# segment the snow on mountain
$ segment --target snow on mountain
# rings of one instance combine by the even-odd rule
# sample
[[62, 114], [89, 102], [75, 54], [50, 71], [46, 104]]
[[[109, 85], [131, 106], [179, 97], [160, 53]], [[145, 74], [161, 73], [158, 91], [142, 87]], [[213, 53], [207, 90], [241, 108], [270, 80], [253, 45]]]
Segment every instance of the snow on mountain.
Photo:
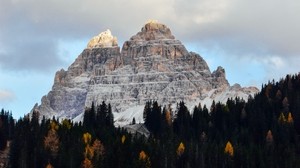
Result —
[[115, 119], [115, 124], [119, 126], [124, 126], [131, 122], [134, 116], [137, 123], [143, 123], [143, 109], [146, 101], [155, 100], [162, 105], [167, 105], [171, 104], [174, 110], [176, 107], [176, 103], [180, 101], [185, 101], [190, 110], [196, 105], [200, 103], [209, 107], [213, 100], [224, 102], [229, 98], [238, 96], [247, 100], [248, 96], [257, 93], [258, 89], [254, 87], [243, 88], [238, 85], [230, 86], [225, 76], [225, 71], [222, 67], [218, 67], [216, 71], [211, 72], [206, 62], [199, 54], [192, 52], [188, 52], [184, 45], [180, 41], [175, 39], [168, 27], [155, 21], [151, 21], [144, 25], [140, 31], [124, 43], [121, 51], [117, 43], [116, 37], [112, 36], [111, 32], [108, 30], [91, 39], [87, 47], [67, 70], [61, 70], [56, 73], [52, 89], [47, 95], [43, 97], [40, 105], [36, 104], [32, 110], [38, 110], [41, 114], [49, 118], [53, 116], [71, 119], [78, 121], [82, 120], [83, 114], [85, 108], [91, 106], [92, 102], [99, 104], [103, 101], [111, 104]]

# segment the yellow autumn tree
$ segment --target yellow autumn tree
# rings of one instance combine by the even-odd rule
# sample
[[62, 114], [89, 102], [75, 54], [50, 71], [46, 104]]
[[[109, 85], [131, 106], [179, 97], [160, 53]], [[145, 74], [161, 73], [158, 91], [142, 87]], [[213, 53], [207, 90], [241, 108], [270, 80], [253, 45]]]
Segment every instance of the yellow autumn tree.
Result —
[[142, 163], [143, 167], [150, 168], [151, 166], [150, 158], [148, 157], [146, 153], [142, 150], [139, 154], [139, 159]]
[[225, 147], [224, 152], [226, 154], [227, 154], [232, 157], [234, 154], [234, 150], [232, 144], [231, 145], [230, 141], [228, 141]]
[[183, 143], [181, 142], [178, 147], [176, 152], [178, 156], [180, 156], [184, 153], [185, 149], [185, 147]]
[[287, 123], [292, 124], [294, 122], [293, 119], [291, 112], [289, 112], [288, 115], [287, 119]]
[[286, 119], [282, 111], [279, 116], [278, 121], [280, 124], [284, 124], [286, 121]]
[[86, 144], [90, 144], [92, 137], [91, 139], [91, 134], [87, 132], [88, 133], [84, 133], [83, 136], [83, 142]]
[[85, 158], [82, 164], [82, 168], [93, 168], [93, 166], [91, 160], [90, 160], [87, 158]]
[[84, 155], [84, 159], [82, 163], [82, 167], [85, 168], [92, 168], [93, 166], [91, 160], [93, 159], [94, 155], [94, 151], [93, 147], [90, 146], [92, 138], [91, 134], [87, 132], [85, 133], [84, 133], [82, 138], [85, 145]]
[[70, 120], [64, 119], [62, 122], [62, 126], [68, 129], [69, 131], [71, 129], [72, 125], [70, 122]]
[[168, 109], [165, 114], [165, 117], [168, 125], [170, 126], [172, 124], [172, 120], [171, 113]]
[[59, 138], [57, 134], [58, 126], [53, 120], [50, 124], [50, 129], [47, 134], [47, 135], [44, 139], [44, 145], [45, 149], [49, 150], [50, 151], [52, 156], [55, 157], [56, 157], [57, 154], [59, 150]]
[[100, 156], [104, 155], [105, 151], [105, 150], [104, 146], [100, 140], [96, 139], [94, 142], [92, 147], [94, 151], [95, 156], [98, 160], [100, 157]]
[[54, 130], [58, 130], [59, 126], [53, 119], [50, 124], [50, 129]]
[[46, 168], [54, 168], [49, 162], [46, 166]]
[[146, 153], [142, 150], [139, 154], [139, 160], [145, 160], [147, 157]]
[[126, 141], [126, 136], [124, 134], [121, 138], [122, 145], [123, 143], [124, 145], [125, 139]]
[[90, 158], [91, 160], [94, 156], [94, 150], [88, 143], [85, 148], [85, 152], [84, 153], [85, 158]]

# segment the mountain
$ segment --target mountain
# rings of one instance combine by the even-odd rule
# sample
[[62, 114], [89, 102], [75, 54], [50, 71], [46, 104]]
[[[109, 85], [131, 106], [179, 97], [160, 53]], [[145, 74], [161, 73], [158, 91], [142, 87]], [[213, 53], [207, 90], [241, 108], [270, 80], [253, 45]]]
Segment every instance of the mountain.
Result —
[[137, 123], [143, 122], [142, 112], [146, 101], [151, 100], [156, 100], [163, 105], [171, 105], [175, 108], [177, 102], [184, 100], [189, 108], [199, 103], [210, 106], [213, 100], [224, 102], [229, 98], [238, 96], [247, 99], [249, 95], [257, 93], [258, 89], [254, 87], [243, 88], [237, 84], [230, 86], [225, 76], [225, 69], [219, 66], [215, 71], [211, 72], [205, 60], [198, 54], [193, 52], [189, 52], [182, 43], [173, 36], [170, 30], [167, 26], [156, 21], [150, 21], [141, 28], [143, 29], [124, 43], [121, 51], [116, 39], [109, 30], [101, 33], [90, 40], [87, 46], [74, 62], [69, 66], [68, 70], [62, 69], [55, 74], [54, 83], [51, 91], [42, 98], [40, 105], [36, 104], [32, 110], [38, 110], [41, 114], [49, 118], [53, 116], [72, 119], [76, 121], [81, 120], [83, 115], [84, 109], [91, 106], [92, 102], [99, 104], [103, 101], [111, 104], [117, 125], [126, 125], [135, 117]]

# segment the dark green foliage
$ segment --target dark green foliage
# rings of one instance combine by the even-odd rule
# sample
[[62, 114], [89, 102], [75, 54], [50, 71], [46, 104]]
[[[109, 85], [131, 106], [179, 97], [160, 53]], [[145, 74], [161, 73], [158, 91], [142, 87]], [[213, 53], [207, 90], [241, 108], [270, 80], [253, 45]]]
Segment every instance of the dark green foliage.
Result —
[[12, 139], [12, 137], [14, 129], [14, 121], [11, 113], [8, 112], [3, 109], [2, 109], [0, 113], [0, 150], [4, 150], [6, 147], [7, 141]]
[[145, 124], [148, 129], [155, 137], [159, 137], [161, 134], [162, 116], [161, 108], [158, 104], [156, 100], [155, 102], [147, 102], [145, 107], [144, 110], [144, 114]]
[[190, 138], [193, 127], [191, 125], [191, 118], [190, 113], [184, 103], [184, 102], [181, 101], [178, 106], [177, 109], [177, 113], [176, 117], [174, 121], [174, 133], [178, 135], [181, 139], [185, 139], [185, 140]]
[[[277, 82], [272, 81], [262, 87], [260, 92], [246, 102], [240, 98], [230, 99], [224, 104], [213, 102], [210, 111], [204, 106], [199, 105], [193, 108], [191, 113], [182, 101], [174, 111], [175, 115], [170, 107], [163, 108], [156, 102], [147, 102], [144, 109], [144, 115], [145, 125], [149, 130], [151, 134], [149, 138], [136, 134], [130, 134], [122, 128], [115, 128], [110, 104], [103, 102], [99, 105], [94, 104], [85, 110], [83, 123], [74, 123], [68, 120], [60, 121], [54, 118], [51, 120], [43, 118], [40, 122], [38, 112], [32, 113], [31, 117], [26, 116], [20, 119], [14, 124], [11, 114], [2, 110], [0, 116], [0, 148], [8, 140], [12, 140], [10, 155], [10, 167], [44, 167], [49, 163], [55, 167], [81, 167], [84, 159], [85, 145], [82, 138], [83, 134], [87, 132], [92, 135], [91, 146], [96, 139], [100, 140], [104, 147], [104, 152], [91, 160], [94, 167], [102, 167], [106, 168], [121, 167], [129, 168], [150, 166], [170, 168], [183, 167], [245, 167], [249, 168], [256, 167], [268, 167], [281, 168], [300, 167], [300, 144], [299, 140], [300, 130], [300, 75], [289, 76]], [[55, 156], [45, 147], [44, 140], [52, 126], [51, 122], [58, 125], [56, 132], [59, 139], [59, 150]], [[224, 152], [227, 142], [231, 142], [235, 154], [231, 155]], [[140, 154], [143, 150], [149, 160], [140, 160]], [[178, 149], [180, 143], [184, 144], [184, 149], [179, 154]], [[291, 118], [287, 119], [290, 114]]]

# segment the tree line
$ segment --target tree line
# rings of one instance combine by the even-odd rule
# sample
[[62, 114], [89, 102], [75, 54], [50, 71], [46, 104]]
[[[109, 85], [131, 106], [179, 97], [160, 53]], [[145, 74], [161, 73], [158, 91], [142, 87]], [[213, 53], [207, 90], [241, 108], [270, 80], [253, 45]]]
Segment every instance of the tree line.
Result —
[[299, 142], [300, 124], [300, 74], [295, 75], [289, 75], [277, 82], [273, 81], [263, 85], [260, 92], [246, 101], [240, 98], [230, 99], [224, 104], [214, 101], [209, 109], [204, 105], [198, 104], [190, 112], [183, 101], [179, 102], [174, 110], [169, 106], [161, 106], [155, 101], [149, 101], [145, 105], [143, 114], [146, 128], [151, 132], [149, 137], [129, 133], [123, 128], [115, 127], [110, 105], [103, 102], [99, 105], [92, 104], [91, 107], [85, 109], [83, 122], [75, 123], [67, 119], [60, 121], [56, 118], [48, 119], [40, 118], [38, 111], [33, 112], [31, 116], [25, 116], [14, 123], [10, 112], [1, 111], [0, 119], [1, 147], [6, 140], [11, 140], [10, 161], [10, 167], [90, 167], [129, 167], [163, 167], [167, 168], [188, 167], [272, 167], [276, 168], [295, 167], [300, 164]]

